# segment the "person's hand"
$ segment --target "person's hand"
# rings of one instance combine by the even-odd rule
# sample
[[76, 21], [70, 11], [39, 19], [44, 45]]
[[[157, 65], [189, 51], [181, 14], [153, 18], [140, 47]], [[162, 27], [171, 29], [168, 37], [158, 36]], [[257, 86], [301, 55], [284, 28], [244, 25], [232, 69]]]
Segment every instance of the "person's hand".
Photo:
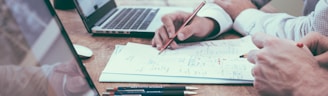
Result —
[[[153, 47], [157, 47], [157, 49], [159, 49], [164, 46], [164, 45], [170, 38], [174, 38], [174, 35], [176, 32], [178, 33], [177, 38], [178, 40], [183, 41], [197, 41], [201, 40], [206, 37], [214, 30], [215, 22], [212, 20], [208, 18], [203, 17], [195, 16], [192, 21], [179, 32], [177, 32], [181, 26], [188, 18], [191, 14], [192, 13], [180, 12], [175, 12], [177, 13], [168, 14], [162, 17], [163, 26], [157, 30], [152, 40], [152, 45]], [[170, 46], [170, 48], [174, 49], [178, 48], [177, 42], [173, 41]]]
[[55, 94], [62, 96], [85, 96], [88, 94], [96, 94], [91, 89], [83, 74], [79, 68], [77, 63], [73, 61], [72, 62], [64, 63], [59, 63], [55, 65], [49, 77], [49, 83], [50, 81], [49, 88], [50, 88], [56, 92]]
[[261, 49], [257, 50], [249, 51], [247, 58], [250, 62], [255, 64], [252, 73], [255, 79], [254, 82], [254, 88], [257, 89], [260, 94], [266, 96], [316, 96], [327, 95], [326, 89], [327, 91], [328, 73], [326, 69], [321, 68], [315, 58], [310, 51], [306, 46], [301, 47], [297, 47], [295, 42], [289, 40], [283, 39], [279, 39], [276, 37], [270, 36], [263, 33], [255, 33], [252, 39], [254, 44]]
[[238, 15], [244, 10], [247, 9], [252, 8], [256, 9], [257, 7], [249, 0], [215, 0], [215, 3], [222, 7], [231, 17], [234, 21]]
[[320, 34], [321, 33], [315, 32], [310, 32], [309, 34], [304, 37], [304, 38], [299, 41], [302, 42], [307, 46], [308, 46], [312, 53], [315, 57], [315, 58], [318, 62], [321, 65], [325, 67], [328, 67], [328, 37], [325, 36]]

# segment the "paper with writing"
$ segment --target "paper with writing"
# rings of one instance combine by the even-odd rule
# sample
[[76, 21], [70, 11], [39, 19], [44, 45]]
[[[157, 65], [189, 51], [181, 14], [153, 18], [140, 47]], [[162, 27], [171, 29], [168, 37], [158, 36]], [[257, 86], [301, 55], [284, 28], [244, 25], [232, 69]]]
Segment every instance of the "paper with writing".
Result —
[[250, 37], [245, 37], [240, 39], [220, 40], [207, 41], [191, 43], [180, 44], [180, 48], [173, 50], [165, 50], [162, 54], [158, 55], [158, 50], [150, 45], [147, 45], [135, 43], [129, 43], [124, 46], [116, 47], [116, 48], [104, 70], [103, 69], [103, 74], [109, 73], [120, 74], [140, 75], [155, 76], [166, 76], [183, 77], [206, 78], [234, 79], [245, 80], [254, 80], [251, 74], [251, 70], [254, 65], [250, 63], [244, 58], [239, 58], [240, 55], [257, 48], [252, 44]]

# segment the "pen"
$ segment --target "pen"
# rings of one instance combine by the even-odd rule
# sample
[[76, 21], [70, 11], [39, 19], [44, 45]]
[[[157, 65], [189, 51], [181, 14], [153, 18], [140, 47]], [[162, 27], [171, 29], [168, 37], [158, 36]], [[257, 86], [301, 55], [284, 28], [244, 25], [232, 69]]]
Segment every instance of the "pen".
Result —
[[167, 95], [172, 95], [176, 96], [177, 95], [181, 96], [188, 95], [193, 95], [197, 94], [197, 92], [189, 91], [180, 91], [182, 90], [178, 91], [131, 91], [123, 90], [125, 91], [121, 91], [109, 92], [109, 94], [118, 95], [125, 95], [129, 94], [133, 95], [134, 94], [145, 95], [149, 95], [154, 96], [154, 95], [158, 96]]
[[[300, 48], [303, 48], [304, 44], [300, 42], [299, 42], [295, 44], [297, 45], [296, 46]], [[247, 54], [243, 54], [243, 55], [238, 56], [241, 58], [247, 58]]]
[[177, 35], [177, 32], [181, 31], [196, 15], [203, 6], [205, 5], [206, 1], [203, 1], [193, 12], [191, 16], [188, 17], [188, 18], [179, 29], [174, 35], [174, 37], [172, 38], [167, 42], [165, 44], [160, 50], [161, 51], [157, 54], [161, 54], [172, 42]]
[[108, 88], [105, 90], [109, 91], [124, 90], [136, 90], [151, 91], [155, 91], [170, 90], [196, 90], [199, 88], [187, 86], [136, 86], [134, 87], [124, 87]]
[[104, 92], [103, 91], [102, 96], [143, 96], [139, 94], [131, 94], [119, 95], [115, 95], [111, 94], [108, 92]]
[[134, 93], [133, 95], [129, 94], [127, 95], [112, 95], [115, 96], [143, 96], [139, 94], [136, 95]]

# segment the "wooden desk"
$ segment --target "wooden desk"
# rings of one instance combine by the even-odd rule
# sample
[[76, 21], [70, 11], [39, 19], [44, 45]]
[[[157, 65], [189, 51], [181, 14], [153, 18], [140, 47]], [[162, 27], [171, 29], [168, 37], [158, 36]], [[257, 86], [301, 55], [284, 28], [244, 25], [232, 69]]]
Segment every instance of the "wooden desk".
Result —
[[[195, 84], [156, 84], [150, 83], [152, 84], [142, 83], [99, 83], [98, 81], [99, 77], [115, 47], [116, 44], [125, 44], [128, 42], [135, 42], [139, 43], [150, 44], [151, 39], [142, 38], [124, 37], [94, 37], [89, 34], [86, 30], [80, 18], [75, 9], [71, 10], [56, 10], [58, 15], [60, 18], [73, 43], [83, 45], [88, 47], [92, 49], [95, 55], [89, 59], [83, 61], [95, 85], [100, 93], [105, 92], [106, 87], [129, 86], [147, 86], [170, 85], [186, 85], [201, 88], [197, 91], [199, 94], [195, 96], [256, 96], [258, 95], [256, 91], [252, 86], [248, 85], [217, 85]], [[162, 6], [172, 5], [173, 0], [164, 0], [166, 1], [160, 0], [117, 0], [117, 5], [124, 5], [124, 4], [128, 5], [130, 4], [139, 5], [146, 4], [144, 5], [150, 4]], [[190, 5], [197, 6], [199, 0], [194, 3], [189, 0], [185, 0], [193, 4], [188, 4], [186, 5]], [[178, 3], [174, 3], [174, 6], [178, 6]], [[181, 4], [185, 4], [187, 3], [180, 3]], [[179, 0], [179, 2], [184, 0]], [[182, 5], [180, 6], [186, 6]], [[224, 38], [226, 37], [221, 37]]]

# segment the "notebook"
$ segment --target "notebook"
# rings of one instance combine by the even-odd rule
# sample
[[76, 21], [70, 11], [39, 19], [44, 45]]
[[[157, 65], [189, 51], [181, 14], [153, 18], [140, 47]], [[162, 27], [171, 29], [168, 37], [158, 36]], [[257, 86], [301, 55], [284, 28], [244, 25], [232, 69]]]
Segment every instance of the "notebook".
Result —
[[50, 0], [0, 0], [0, 47], [0, 63], [0, 95], [3, 96], [95, 96], [99, 95], [97, 90], [80, 59], [78, 58], [76, 53], [68, 36], [51, 5]]
[[192, 12], [193, 8], [179, 7], [165, 7], [143, 6], [117, 6], [114, 0], [74, 0], [77, 10], [85, 26], [89, 33], [93, 35], [114, 35], [119, 36], [117, 35], [132, 36], [139, 36], [152, 37], [157, 29], [162, 26], [161, 17], [166, 14], [178, 11]]

